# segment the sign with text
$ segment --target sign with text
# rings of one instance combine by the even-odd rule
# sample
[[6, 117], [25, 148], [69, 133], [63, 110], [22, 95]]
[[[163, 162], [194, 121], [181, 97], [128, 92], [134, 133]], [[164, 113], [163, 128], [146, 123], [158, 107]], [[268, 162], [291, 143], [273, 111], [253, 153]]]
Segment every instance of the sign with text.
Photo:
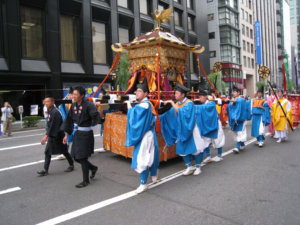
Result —
[[257, 60], [257, 64], [262, 64], [262, 55], [261, 38], [261, 26], [260, 21], [256, 21], [255, 24], [255, 30], [256, 46], [256, 50]]

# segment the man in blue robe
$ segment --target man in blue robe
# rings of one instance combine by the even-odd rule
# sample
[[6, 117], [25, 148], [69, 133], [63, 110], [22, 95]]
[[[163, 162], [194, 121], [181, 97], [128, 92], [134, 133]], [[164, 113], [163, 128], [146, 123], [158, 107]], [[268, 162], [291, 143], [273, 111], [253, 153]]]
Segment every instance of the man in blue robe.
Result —
[[[183, 175], [189, 175], [193, 173], [195, 175], [199, 175], [201, 172], [201, 167], [200, 167], [203, 157], [203, 151], [205, 148], [203, 139], [201, 138], [199, 130], [196, 124], [195, 112], [195, 108], [193, 102], [187, 98], [186, 93], [190, 90], [177, 82], [175, 94], [176, 104], [171, 100], [165, 101], [164, 104], [170, 103], [173, 107], [165, 113], [159, 117], [161, 122], [162, 134], [166, 143], [168, 147], [176, 143], [176, 153], [182, 157], [186, 164], [187, 168], [183, 173]], [[192, 165], [192, 160], [196, 160], [196, 170]]]
[[134, 146], [131, 168], [136, 170], [140, 175], [140, 186], [136, 189], [136, 193], [141, 193], [147, 190], [147, 181], [150, 171], [153, 183], [157, 182], [158, 169], [159, 163], [159, 150], [155, 132], [156, 120], [156, 113], [154, 108], [147, 97], [149, 91], [147, 85], [148, 84], [137, 84], [136, 97], [138, 104], [132, 107], [130, 102], [126, 100], [128, 109], [127, 118], [126, 142], [125, 147]]
[[228, 119], [229, 125], [234, 134], [234, 138], [237, 143], [236, 142], [236, 147], [233, 149], [234, 153], [239, 153], [239, 151], [244, 149], [245, 148], [245, 144], [244, 143], [247, 139], [246, 122], [247, 124], [246, 118], [247, 120], [247, 108], [245, 99], [240, 97], [240, 90], [234, 86], [233, 91], [233, 98], [229, 104], [227, 108]]
[[269, 106], [267, 102], [263, 97], [263, 88], [262, 88], [257, 91], [257, 93], [256, 98], [252, 99], [251, 101], [251, 105], [252, 123], [251, 136], [257, 138], [257, 143], [259, 147], [263, 147], [265, 138], [264, 136], [265, 132], [265, 127], [269, 125], [271, 119], [270, 110]]
[[[208, 100], [207, 93], [205, 90], [200, 90], [199, 93], [199, 99], [198, 99], [201, 103], [201, 105], [195, 105], [196, 111], [196, 121], [198, 126], [200, 130], [200, 133], [203, 138], [208, 144], [204, 151], [204, 156], [206, 153], [207, 157], [203, 162], [208, 163], [212, 161], [211, 157], [209, 144], [211, 143], [218, 151], [218, 156], [214, 158], [215, 163], [223, 160], [222, 155], [222, 148], [225, 143], [225, 137], [216, 107], [214, 99], [211, 101]], [[219, 102], [221, 105], [221, 98]]]

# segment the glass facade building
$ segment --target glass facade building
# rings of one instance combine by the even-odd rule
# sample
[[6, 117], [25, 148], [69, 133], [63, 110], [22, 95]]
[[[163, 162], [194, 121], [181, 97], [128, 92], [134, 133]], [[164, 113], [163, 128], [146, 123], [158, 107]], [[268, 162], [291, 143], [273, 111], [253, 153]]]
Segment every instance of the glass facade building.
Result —
[[[77, 0], [0, 0], [0, 90], [24, 90], [28, 98], [24, 101], [30, 104], [41, 104], [41, 99], [46, 95], [52, 95], [57, 99], [63, 97], [62, 90], [66, 84], [78, 85], [88, 83], [99, 85], [109, 70], [115, 54], [110, 48], [113, 43], [132, 41], [136, 36], [151, 31], [155, 26], [155, 22], [151, 15], [156, 8], [160, 10], [172, 7], [174, 15], [168, 23], [163, 23], [162, 27], [169, 32], [178, 36], [188, 43], [193, 44], [200, 44], [206, 48], [205, 52], [199, 56], [204, 69], [209, 73], [209, 58], [207, 28], [206, 2], [190, 0]], [[190, 54], [187, 62], [189, 66], [186, 72], [186, 80], [188, 87], [192, 83], [197, 72], [197, 66]], [[14, 92], [0, 95], [0, 104], [6, 99], [14, 105], [20, 104], [21, 100], [15, 100]], [[23, 100], [24, 96], [18, 94], [18, 98]], [[29, 90], [41, 90], [38, 92], [29, 92]], [[112, 81], [109, 77], [108, 82]]]

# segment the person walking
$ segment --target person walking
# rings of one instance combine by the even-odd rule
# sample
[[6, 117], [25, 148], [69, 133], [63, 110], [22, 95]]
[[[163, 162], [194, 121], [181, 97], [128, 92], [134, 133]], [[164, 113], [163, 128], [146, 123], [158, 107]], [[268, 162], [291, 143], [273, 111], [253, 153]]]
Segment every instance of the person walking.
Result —
[[239, 153], [239, 151], [244, 149], [245, 147], [245, 143], [244, 143], [247, 139], [247, 132], [246, 128], [247, 118], [247, 107], [245, 99], [240, 96], [240, 91], [237, 87], [233, 87], [233, 98], [229, 104], [227, 108], [228, 117], [229, 119], [229, 125], [234, 135], [234, 139], [236, 142], [236, 146], [233, 150], [234, 153]]
[[85, 90], [83, 86], [78, 86], [74, 88], [73, 95], [73, 102], [68, 114], [63, 123], [62, 128], [66, 133], [66, 134], [63, 140], [63, 144], [67, 144], [68, 135], [70, 135], [73, 133], [73, 129], [76, 127], [74, 134], [73, 142], [71, 150], [71, 154], [75, 161], [81, 164], [83, 177], [83, 181], [76, 185], [77, 188], [81, 188], [86, 187], [89, 183], [89, 171], [91, 171], [91, 175], [90, 178], [93, 179], [98, 169], [98, 167], [89, 162], [88, 159], [94, 152], [94, 136], [92, 128], [92, 123], [98, 123], [100, 120], [100, 116], [94, 104], [84, 99], [85, 95]]
[[147, 84], [137, 84], [136, 97], [138, 104], [132, 107], [130, 102], [126, 101], [128, 109], [127, 117], [128, 117], [127, 121], [126, 140], [125, 147], [134, 146], [131, 168], [140, 174], [140, 186], [136, 189], [136, 193], [141, 193], [147, 190], [147, 180], [150, 172], [152, 179], [153, 183], [157, 182], [158, 169], [159, 163], [159, 150], [156, 135], [155, 129], [156, 123], [156, 113], [154, 108], [147, 97], [149, 92]]
[[74, 167], [74, 164], [71, 156], [68, 152], [66, 144], [63, 144], [64, 133], [60, 128], [60, 127], [62, 123], [62, 117], [59, 111], [55, 106], [54, 108], [54, 98], [52, 97], [46, 97], [44, 101], [45, 106], [46, 104], [48, 117], [47, 120], [47, 128], [45, 136], [42, 138], [41, 143], [43, 146], [47, 141], [47, 144], [45, 150], [45, 156], [44, 169], [37, 172], [40, 176], [44, 176], [48, 175], [48, 172], [51, 160], [51, 156], [54, 155], [59, 154], [63, 154], [66, 158], [68, 160], [69, 166], [65, 171], [65, 172], [69, 172], [73, 171]]

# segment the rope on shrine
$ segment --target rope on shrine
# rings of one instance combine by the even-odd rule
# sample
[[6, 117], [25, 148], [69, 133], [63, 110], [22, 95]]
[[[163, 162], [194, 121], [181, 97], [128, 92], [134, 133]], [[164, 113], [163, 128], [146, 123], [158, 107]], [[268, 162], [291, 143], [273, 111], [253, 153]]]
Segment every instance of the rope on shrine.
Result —
[[118, 52], [114, 59], [112, 66], [108, 73], [97, 89], [91, 97], [92, 99], [95, 95], [100, 89], [111, 73], [115, 68], [118, 63], [121, 53], [122, 52]]

